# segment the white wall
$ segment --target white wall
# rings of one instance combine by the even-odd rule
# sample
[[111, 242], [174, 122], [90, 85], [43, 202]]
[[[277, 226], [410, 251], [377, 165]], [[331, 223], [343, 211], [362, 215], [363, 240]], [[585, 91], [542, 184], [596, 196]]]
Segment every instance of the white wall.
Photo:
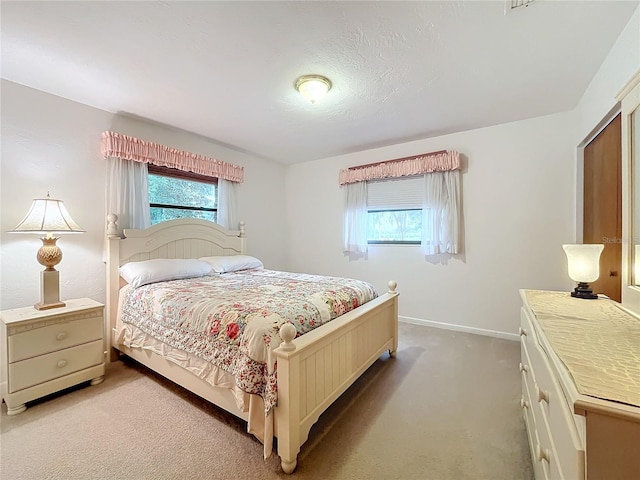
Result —
[[[568, 289], [571, 283], [566, 276], [566, 263], [561, 245], [573, 240], [574, 185], [573, 146], [569, 141], [568, 113], [549, 116], [424, 140], [291, 166], [287, 172], [287, 215], [289, 219], [290, 265], [293, 270], [361, 278], [370, 281], [384, 292], [388, 279], [397, 281], [401, 293], [400, 316], [502, 333], [516, 333], [519, 322], [519, 288], [550, 289]], [[343, 198], [338, 182], [338, 173], [341, 168], [441, 149], [458, 150], [468, 161], [462, 177], [464, 232], [464, 253], [445, 262], [434, 262], [422, 256], [417, 246], [372, 246], [367, 260], [350, 260], [341, 249]]]
[[616, 105], [615, 97], [625, 85], [640, 68], [640, 7], [638, 7], [605, 59], [583, 95], [575, 110], [576, 134], [575, 141], [576, 145], [588, 137], [590, 133], [607, 115]]
[[245, 181], [240, 188], [239, 217], [247, 223], [249, 253], [258, 256], [271, 268], [283, 268], [285, 263], [284, 234], [284, 166], [235, 151], [193, 134], [99, 110], [3, 80], [1, 104], [0, 221], [0, 308], [5, 309], [32, 305], [39, 300], [39, 271], [44, 268], [34, 258], [41, 243], [37, 236], [7, 233], [25, 216], [33, 198], [44, 196], [49, 190], [52, 197], [62, 199], [73, 218], [86, 230], [85, 234], [63, 236], [58, 242], [63, 252], [63, 261], [59, 264], [61, 300], [87, 296], [103, 302], [105, 298], [104, 266], [102, 254], [105, 223], [105, 163], [100, 154], [101, 131], [112, 130], [176, 148], [222, 159], [245, 167]]
[[[406, 318], [453, 325], [463, 330], [515, 334], [519, 321], [518, 288], [569, 290], [574, 287], [566, 272], [566, 259], [560, 245], [575, 242], [580, 224], [581, 150], [579, 146], [615, 107], [615, 95], [640, 67], [640, 9], [637, 9], [595, 76], [577, 107], [570, 112], [346, 155], [290, 167], [287, 172], [287, 212], [290, 246], [290, 269], [295, 270], [357, 277], [371, 281], [382, 291], [389, 279], [398, 281], [401, 294], [400, 315]], [[339, 168], [406, 156], [441, 149], [456, 149], [469, 159], [462, 178], [465, 242], [463, 254], [444, 263], [434, 263], [421, 256], [417, 246], [372, 246], [367, 260], [351, 261], [341, 253], [342, 192], [337, 183]]]

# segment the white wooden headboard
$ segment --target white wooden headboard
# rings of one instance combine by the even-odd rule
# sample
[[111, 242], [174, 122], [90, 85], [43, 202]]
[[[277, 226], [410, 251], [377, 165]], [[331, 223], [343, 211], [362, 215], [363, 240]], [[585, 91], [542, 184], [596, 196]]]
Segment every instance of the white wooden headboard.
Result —
[[178, 219], [157, 224], [149, 228], [141, 230], [125, 229], [124, 234], [125, 238], [120, 240], [119, 259], [119, 265], [132, 261], [138, 261], [156, 258], [196, 258], [214, 255], [231, 255], [244, 254], [244, 225], [237, 231], [229, 231], [215, 223], [204, 220], [192, 219]]
[[117, 234], [117, 216], [111, 213], [107, 218], [106, 292], [107, 348], [107, 354], [111, 354], [111, 330], [115, 325], [120, 285], [119, 267], [127, 262], [161, 258], [196, 258], [215, 255], [234, 255], [246, 253], [246, 242], [244, 222], [241, 222], [237, 231], [230, 231], [213, 222], [199, 219], [179, 219], [163, 222], [146, 229], [124, 229], [124, 239]]

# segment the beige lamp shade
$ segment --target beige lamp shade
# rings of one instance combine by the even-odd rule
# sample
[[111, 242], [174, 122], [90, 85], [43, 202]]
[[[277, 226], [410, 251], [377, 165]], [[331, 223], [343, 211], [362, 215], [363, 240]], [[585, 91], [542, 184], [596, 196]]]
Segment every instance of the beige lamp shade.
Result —
[[85, 232], [71, 217], [65, 207], [63, 201], [55, 199], [51, 199], [47, 193], [47, 198], [34, 199], [29, 211], [22, 221], [10, 232], [13, 233], [49, 234], [49, 237], [54, 234], [79, 233]]
[[585, 282], [587, 283], [596, 281], [599, 277], [599, 262], [600, 256], [604, 248], [603, 244], [576, 244], [572, 245], [562, 245], [568, 260], [568, 273], [570, 278], [577, 282]]

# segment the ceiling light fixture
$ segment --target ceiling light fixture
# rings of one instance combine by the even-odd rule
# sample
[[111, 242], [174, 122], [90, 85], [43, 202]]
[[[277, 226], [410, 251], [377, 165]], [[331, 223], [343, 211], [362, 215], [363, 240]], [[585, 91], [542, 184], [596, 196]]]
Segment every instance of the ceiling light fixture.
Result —
[[295, 85], [296, 90], [307, 100], [312, 104], [314, 104], [325, 95], [326, 95], [332, 86], [331, 81], [326, 77], [318, 75], [304, 75], [296, 80]]

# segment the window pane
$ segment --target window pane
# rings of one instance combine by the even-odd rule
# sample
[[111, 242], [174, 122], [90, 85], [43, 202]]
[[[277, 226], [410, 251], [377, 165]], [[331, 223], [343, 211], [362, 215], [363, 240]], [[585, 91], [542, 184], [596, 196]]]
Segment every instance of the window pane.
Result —
[[413, 210], [368, 211], [368, 240], [376, 242], [415, 242], [419, 243], [421, 240], [422, 210], [411, 209]]
[[[194, 207], [217, 208], [216, 199], [216, 185], [207, 183], [158, 175], [149, 174], [149, 197], [150, 203], [154, 203]], [[190, 217], [197, 218], [203, 217], [186, 214], [179, 217], [171, 217], [174, 218]]]
[[216, 223], [217, 217], [216, 212], [200, 211], [155, 207], [151, 207], [151, 223], [154, 224], [178, 218], [195, 218], [208, 220]]

